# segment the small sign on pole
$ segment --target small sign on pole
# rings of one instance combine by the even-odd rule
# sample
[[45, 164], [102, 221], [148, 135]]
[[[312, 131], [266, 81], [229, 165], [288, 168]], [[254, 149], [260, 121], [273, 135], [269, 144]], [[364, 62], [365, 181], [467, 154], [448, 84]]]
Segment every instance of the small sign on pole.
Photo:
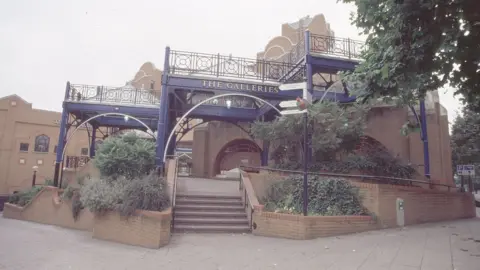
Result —
[[285, 109], [286, 110], [282, 110], [281, 113], [283, 115], [287, 115], [302, 114], [307, 112], [307, 108], [306, 110], [305, 106], [299, 106], [299, 99], [295, 100], [284, 101], [279, 104], [280, 106], [281, 107]]
[[457, 175], [464, 176], [474, 176], [475, 174], [475, 166], [473, 165], [457, 165]]

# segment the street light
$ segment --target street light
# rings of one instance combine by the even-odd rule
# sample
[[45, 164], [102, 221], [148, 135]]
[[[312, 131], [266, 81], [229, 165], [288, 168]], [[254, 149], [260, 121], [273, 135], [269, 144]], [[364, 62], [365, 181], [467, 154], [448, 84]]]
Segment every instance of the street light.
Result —
[[32, 181], [32, 187], [34, 187], [36, 183], [36, 174], [38, 170], [38, 166], [33, 166], [32, 168], [33, 172]]
[[232, 101], [229, 99], [226, 100], [226, 105], [228, 109], [230, 109]]

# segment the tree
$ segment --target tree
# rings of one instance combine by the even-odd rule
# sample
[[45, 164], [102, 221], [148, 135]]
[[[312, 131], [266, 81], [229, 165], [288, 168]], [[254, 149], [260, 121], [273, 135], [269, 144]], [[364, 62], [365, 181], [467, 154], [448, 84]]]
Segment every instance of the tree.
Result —
[[[346, 154], [352, 151], [362, 135], [366, 125], [366, 114], [369, 108], [365, 105], [355, 104], [347, 106], [343, 106], [333, 102], [315, 103], [308, 107], [308, 129], [311, 136], [311, 146], [315, 153], [316, 159], [318, 161], [334, 160], [339, 152]], [[299, 155], [303, 150], [304, 129], [302, 115], [287, 115], [276, 119], [270, 122], [262, 122], [258, 121], [253, 124], [251, 130], [253, 136], [259, 139], [272, 141], [272, 147], [280, 149], [276, 154], [285, 158], [290, 161], [303, 159]]]
[[456, 165], [461, 164], [471, 164], [476, 165], [476, 170], [478, 170], [480, 165], [480, 113], [471, 111], [467, 108], [463, 108], [462, 115], [457, 116], [452, 127], [451, 141], [452, 155], [452, 163], [455, 172]]
[[362, 34], [367, 35], [366, 46], [362, 56], [365, 61], [359, 64], [354, 72], [347, 74], [345, 79], [354, 84], [354, 91], [365, 100], [375, 97], [399, 97], [403, 103], [411, 104], [424, 97], [427, 91], [436, 90], [448, 84], [456, 90], [455, 94], [461, 94], [465, 103], [473, 110], [480, 111], [480, 10], [478, 6], [478, 0], [431, 0], [427, 1], [411, 0], [338, 0], [347, 3], [354, 3], [358, 9], [352, 16], [352, 22], [360, 29]]
[[104, 141], [96, 152], [94, 162], [96, 166], [100, 171], [103, 176], [110, 177], [124, 176], [128, 179], [138, 178], [149, 174], [155, 167], [155, 142], [139, 137], [134, 132], [115, 137], [111, 137]]
[[[311, 136], [310, 142], [313, 152], [313, 160], [309, 163], [311, 171], [325, 171], [339, 173], [359, 172], [365, 174], [409, 178], [415, 173], [415, 169], [409, 165], [405, 165], [401, 160], [392, 156], [385, 147], [372, 144], [364, 135], [367, 119], [367, 115], [370, 109], [370, 103], [364, 104], [356, 103], [345, 105], [331, 102], [313, 104], [308, 107], [308, 131]], [[303, 115], [286, 115], [269, 122], [253, 122], [251, 129], [252, 135], [256, 138], [270, 141], [273, 148], [272, 159], [278, 167], [288, 169], [298, 169], [303, 161], [303, 154], [304, 149], [303, 140], [304, 136]]]

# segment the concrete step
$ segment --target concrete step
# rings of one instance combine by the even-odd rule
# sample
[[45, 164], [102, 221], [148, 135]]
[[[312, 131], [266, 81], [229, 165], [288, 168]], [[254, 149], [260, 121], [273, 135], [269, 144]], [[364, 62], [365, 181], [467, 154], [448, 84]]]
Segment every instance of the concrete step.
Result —
[[198, 217], [194, 218], [188, 217], [180, 217], [176, 216], [174, 220], [175, 227], [179, 225], [205, 225], [209, 224], [216, 225], [244, 225], [248, 226], [248, 219], [244, 218], [212, 218]]
[[177, 208], [175, 211], [175, 218], [182, 217], [189, 217], [193, 218], [197, 217], [208, 218], [247, 218], [247, 215], [245, 211], [241, 212], [235, 211], [231, 212], [211, 211], [213, 212], [207, 211], [201, 211], [203, 212], [195, 211], [182, 211]]
[[229, 205], [189, 205], [191, 204], [185, 205], [178, 205], [178, 203], [175, 207], [175, 211], [197, 211], [210, 212], [214, 211], [219, 212], [240, 212], [245, 213], [245, 208], [241, 205], [236, 206], [238, 205], [233, 206]]
[[175, 202], [176, 206], [183, 205], [216, 205], [235, 206], [242, 206], [242, 202], [241, 199], [202, 199], [182, 198], [177, 198]]
[[183, 199], [190, 199], [209, 200], [240, 200], [240, 202], [242, 198], [241, 195], [220, 194], [197, 194], [194, 193], [190, 194], [177, 194], [176, 196], [176, 200]]
[[183, 225], [179, 224], [181, 225], [175, 225], [174, 230], [174, 232], [179, 233], [249, 233], [250, 229], [248, 225], [210, 225], [212, 224], [204, 225]]

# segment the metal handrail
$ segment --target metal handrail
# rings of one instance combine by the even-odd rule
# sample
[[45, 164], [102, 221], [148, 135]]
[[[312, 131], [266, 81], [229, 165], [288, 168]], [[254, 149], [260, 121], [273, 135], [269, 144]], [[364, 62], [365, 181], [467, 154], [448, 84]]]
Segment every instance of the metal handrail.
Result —
[[[448, 187], [449, 192], [451, 188], [456, 188], [456, 186], [445, 184], [437, 183], [433, 183], [429, 181], [425, 181], [413, 179], [393, 177], [383, 176], [367, 175], [345, 174], [334, 173], [322, 172], [313, 172], [309, 171], [308, 173], [309, 175], [326, 176], [336, 177], [353, 178], [359, 178], [362, 180], [371, 180], [375, 181], [380, 182], [379, 180], [388, 180], [392, 184], [406, 183], [404, 184], [412, 185], [413, 183], [429, 185], [430, 187], [435, 186], [439, 186]], [[239, 169], [245, 169], [243, 168], [254, 170], [263, 170], [277, 172], [281, 172], [295, 174], [303, 174], [303, 171], [291, 170], [279, 169], [264, 167], [246, 166], [242, 165]]]

